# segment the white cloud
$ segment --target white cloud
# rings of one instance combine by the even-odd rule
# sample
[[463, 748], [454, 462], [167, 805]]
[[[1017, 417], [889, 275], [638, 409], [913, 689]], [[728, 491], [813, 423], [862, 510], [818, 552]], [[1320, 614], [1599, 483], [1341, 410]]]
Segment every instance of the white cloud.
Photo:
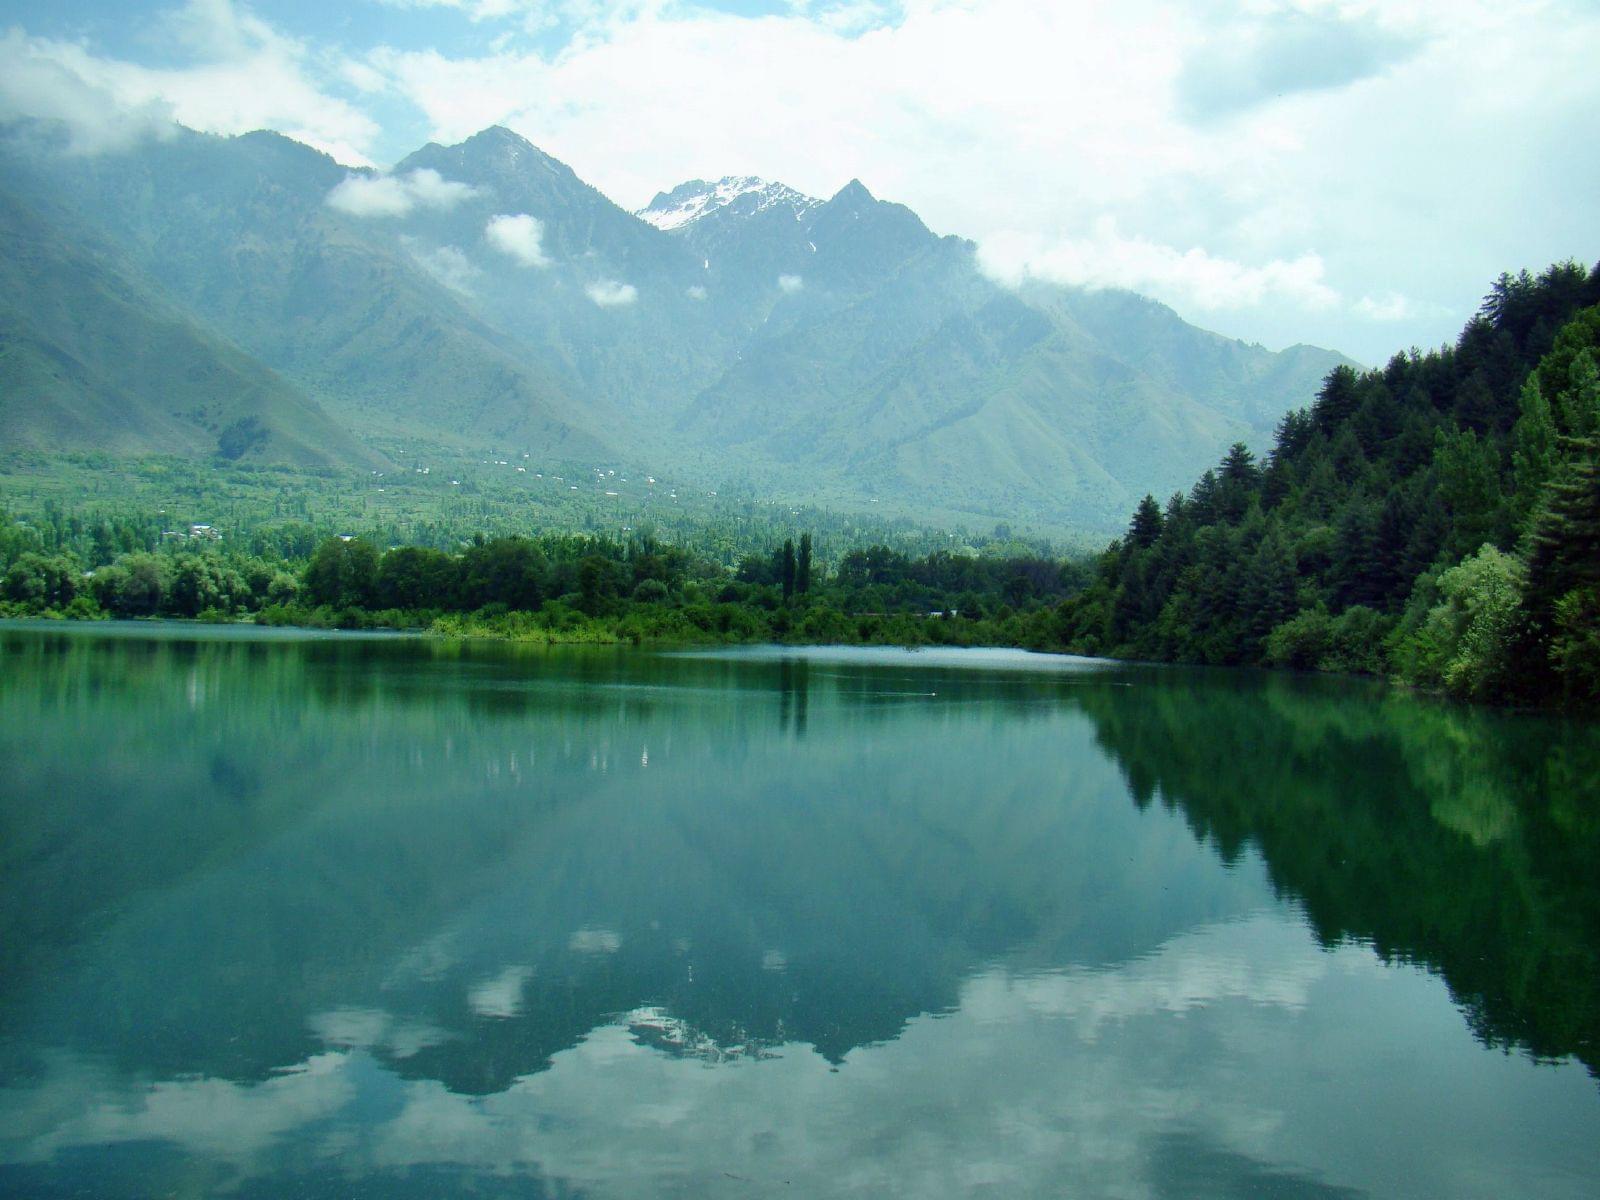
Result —
[[778, 285], [781, 291], [787, 294], [797, 293], [803, 289], [804, 281], [801, 276], [792, 274], [783, 274], [778, 277]]
[[[351, 165], [370, 165], [369, 149], [380, 134], [376, 121], [321, 86], [314, 78], [321, 70], [316, 54], [304, 42], [285, 36], [231, 0], [190, 0], [158, 22], [170, 42], [189, 57], [185, 65], [154, 67], [92, 54], [82, 43], [8, 35], [3, 51], [9, 69], [20, 63], [26, 73], [19, 79], [6, 69], [7, 83], [0, 86], [0, 102], [11, 114], [69, 119], [81, 149], [102, 149], [126, 142], [129, 131], [153, 132], [152, 113], [208, 133], [237, 134], [264, 128], [276, 129]], [[100, 116], [83, 111], [86, 96], [103, 106]], [[42, 63], [54, 64], [54, 75], [44, 74]]]
[[463, 182], [445, 179], [435, 170], [423, 168], [408, 173], [404, 178], [418, 206], [425, 208], [443, 210], [451, 208], [477, 194], [477, 189]]
[[351, 175], [331, 190], [327, 198], [329, 206], [356, 217], [388, 217], [407, 215], [415, 206], [415, 201], [402, 181], [390, 176], [369, 176]]
[[603, 280], [592, 283], [585, 288], [585, 293], [591, 301], [602, 308], [631, 306], [637, 299], [637, 290], [633, 285], [609, 280]]
[[573, 932], [569, 938], [569, 949], [584, 954], [614, 953], [621, 948], [621, 936], [614, 931], [604, 928], [584, 927]]
[[1385, 322], [1403, 321], [1415, 315], [1414, 306], [1407, 298], [1396, 293], [1391, 292], [1376, 296], [1364, 296], [1355, 304], [1356, 311], [1373, 320]]
[[1032, 279], [1091, 288], [1121, 288], [1145, 293], [1192, 310], [1239, 309], [1286, 301], [1311, 311], [1336, 306], [1339, 296], [1325, 281], [1324, 261], [1313, 252], [1251, 265], [1216, 256], [1197, 246], [1182, 250], [1138, 236], [1123, 236], [1112, 219], [1103, 217], [1090, 237], [1050, 242], [1020, 234], [999, 234], [980, 245], [979, 263], [994, 278], [1014, 285]]
[[[1542, 1066], [1479, 1044], [1455, 1010], [1444, 981], [1415, 966], [1385, 962], [1364, 944], [1322, 948], [1300, 920], [1277, 912], [1191, 929], [1136, 959], [1050, 971], [993, 965], [965, 980], [950, 1010], [912, 1017], [893, 1038], [856, 1047], [834, 1064], [804, 1042], [785, 1042], [759, 1062], [728, 1053], [662, 1008], [626, 1011], [495, 1093], [464, 1096], [431, 1077], [392, 1071], [364, 1048], [389, 1046], [405, 1019], [375, 1009], [341, 1009], [312, 1018], [312, 1029], [332, 1047], [250, 1084], [196, 1076], [150, 1081], [63, 1053], [46, 1058], [40, 1075], [0, 1091], [7, 1162], [47, 1163], [77, 1151], [154, 1141], [227, 1168], [242, 1190], [269, 1191], [289, 1173], [372, 1180], [407, 1171], [477, 1172], [501, 1181], [536, 1171], [571, 1192], [600, 1197], [633, 1197], [659, 1183], [695, 1179], [706, 1197], [742, 1197], [768, 1190], [806, 1196], [1171, 1195], [1194, 1189], [1186, 1148], [1235, 1165], [1234, 1183], [1309, 1195], [1381, 1194], [1400, 1169], [1419, 1195], [1497, 1195], [1525, 1194], [1530, 1163], [1572, 1159], [1573, 1122], [1523, 1120], [1528, 1112], [1564, 1113], [1593, 1090], [1578, 1062]], [[473, 988], [468, 1001], [480, 1015], [509, 1017], [523, 1008], [527, 968], [511, 967]], [[1397, 1133], [1421, 1109], [1449, 1127], [1474, 1130], [1445, 1156], [1415, 1156]], [[1419, 1078], [1456, 1081], [1450, 1089], [1375, 1089], [1394, 1047], [1403, 1047]], [[689, 1053], [670, 1053], [638, 1036], [639, 1028], [662, 1030]], [[1177, 1151], [1175, 1176], [1155, 1176], [1164, 1142]], [[327, 1129], [356, 1129], [360, 1136], [325, 1137]], [[1373, 1030], [1395, 1031], [1375, 1048]]]
[[1301, 7], [1264, 7], [1219, 20], [1192, 54], [1188, 54], [1176, 82], [1182, 111], [1200, 121], [1222, 118], [1297, 93], [1340, 88], [1380, 75], [1418, 50], [1419, 41], [1355, 11], [1341, 11], [1337, 6], [1324, 4]]
[[332, 207], [357, 218], [406, 216], [417, 208], [442, 210], [451, 208], [476, 194], [476, 189], [467, 184], [445, 179], [435, 170], [423, 168], [401, 176], [351, 174], [330, 191], [326, 202]]
[[[1584, 141], [1582, 114], [1600, 108], [1600, 14], [1587, 7], [1530, 0], [1372, 4], [1330, 0], [1260, 0], [1242, 8], [1135, 0], [1116, 6], [1024, 0], [909, 0], [889, 13], [836, 29], [816, 4], [755, 21], [688, 5], [603, 10], [583, 35], [552, 54], [513, 49], [461, 58], [430, 50], [381, 49], [366, 60], [419, 109], [436, 140], [457, 140], [495, 121], [516, 128], [630, 208], [681, 179], [751, 172], [827, 196], [853, 175], [918, 211], [933, 227], [986, 241], [1019, 230], [1043, 246], [1094, 243], [1095, 222], [1112, 213], [1126, 237], [1172, 253], [1124, 246], [1116, 254], [1151, 259], [1138, 274], [1178, 280], [1168, 298], [1238, 334], [1277, 344], [1316, 340], [1382, 359], [1396, 340], [1433, 343], [1500, 270], [1569, 256], [1596, 257], [1589, 199], [1600, 190], [1600, 160], [1569, 152]], [[1378, 296], [1392, 290], [1416, 300], [1412, 316], [1382, 325], [1329, 295]], [[1289, 61], [1316, 67], [1284, 76]], [[1214, 285], [1237, 307], [1219, 308]]]
[[339, 64], [338, 72], [341, 78], [362, 93], [374, 94], [384, 92], [388, 87], [388, 81], [381, 73], [364, 63], [354, 60], [347, 60]]
[[[1276, 344], [1310, 339], [1380, 360], [1398, 343], [1437, 344], [1498, 272], [1567, 257], [1596, 258], [1592, 197], [1600, 191], [1600, 158], [1570, 152], [1588, 138], [1587, 115], [1600, 107], [1600, 10], [1571, 0], [1252, 0], [1250, 4], [1007, 0], [795, 1], [786, 13], [753, 18], [665, 0], [390, 0], [396, 8], [452, 8], [485, 24], [467, 51], [409, 44], [334, 49], [290, 37], [231, 0], [191, 0], [164, 26], [188, 62], [154, 67], [96, 55], [84, 44], [7, 35], [0, 52], [0, 111], [68, 119], [76, 149], [108, 148], [161, 129], [169, 119], [220, 133], [272, 126], [355, 164], [368, 162], [380, 146], [397, 156], [425, 138], [454, 142], [498, 121], [519, 130], [630, 209], [681, 179], [752, 172], [827, 196], [852, 176], [915, 209], [936, 228], [989, 242], [1017, 230], [1042, 249], [1067, 246], [1079, 272], [1173, 281], [1165, 298], [1233, 333]], [[410, 104], [422, 126], [384, 137], [363, 106], [381, 100], [388, 115]], [[1331, 305], [1321, 288], [1352, 298], [1408, 297], [1382, 321], [1356, 301]], [[1095, 223], [1108, 214], [1136, 247], [1101, 245]], [[509, 36], [517, 25], [541, 31], [538, 41]]]
[[413, 238], [402, 237], [402, 243], [417, 264], [444, 286], [464, 295], [472, 295], [477, 281], [482, 275], [481, 269], [469, 259], [463, 251], [453, 246], [429, 246]]
[[550, 261], [542, 249], [543, 225], [537, 218], [527, 214], [501, 214], [491, 218], [485, 227], [485, 236], [493, 247], [525, 266], [539, 268], [547, 267]]
[[328, 1046], [343, 1049], [367, 1049], [380, 1047], [400, 1058], [411, 1057], [424, 1048], [440, 1044], [451, 1039], [449, 1033], [425, 1022], [398, 1020], [383, 1010], [364, 1008], [341, 1008], [311, 1015], [307, 1022], [311, 1031]]
[[[335, 1115], [356, 1096], [356, 1084], [346, 1068], [348, 1057], [334, 1052], [312, 1056], [259, 1084], [243, 1085], [216, 1078], [187, 1078], [154, 1082], [110, 1106], [86, 1107], [56, 1124], [27, 1149], [32, 1161], [47, 1161], [61, 1148], [90, 1144], [109, 1145], [176, 1140], [190, 1152], [244, 1168], [286, 1133]], [[100, 1067], [68, 1060], [58, 1063], [55, 1086], [60, 1092], [90, 1094], [106, 1085]]]
[[377, 0], [387, 7], [402, 9], [449, 9], [459, 11], [475, 22], [493, 21], [521, 14], [530, 14], [547, 7], [547, 0]]
[[96, 153], [125, 149], [145, 138], [170, 136], [176, 132], [171, 106], [157, 100], [124, 106], [108, 88], [85, 78], [60, 59], [59, 44], [27, 38], [21, 31], [13, 29], [0, 37], [0, 119], [33, 118], [62, 122], [67, 132], [69, 149], [78, 153]]
[[510, 966], [499, 974], [476, 985], [468, 992], [468, 1006], [480, 1016], [505, 1019], [519, 1016], [523, 1009], [523, 989], [534, 972], [527, 966]]
[[694, 300], [701, 301], [706, 300], [708, 296], [708, 289], [701, 285], [692, 285], [687, 289], [686, 293], [689, 298]]

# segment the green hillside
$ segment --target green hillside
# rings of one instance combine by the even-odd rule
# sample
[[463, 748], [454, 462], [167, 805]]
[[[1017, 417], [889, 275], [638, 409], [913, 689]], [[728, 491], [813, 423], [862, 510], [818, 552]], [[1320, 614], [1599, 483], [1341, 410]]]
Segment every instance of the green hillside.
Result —
[[183, 314], [153, 289], [131, 276], [113, 253], [45, 221], [16, 200], [0, 192], [0, 440], [9, 448], [55, 452], [105, 448], [124, 455], [185, 454], [310, 466], [378, 464], [383, 461], [285, 380]]
[[1129, 294], [1040, 287], [1014, 293], [981, 276], [970, 243], [927, 236], [922, 245], [885, 278], [858, 294], [842, 296], [811, 287], [783, 301], [732, 367], [699, 395], [679, 423], [691, 439], [719, 438], [753, 456], [793, 467], [796, 477], [846, 480], [869, 495], [1003, 516], [1026, 512], [1050, 521], [1105, 528], [1145, 486], [1174, 487], [1196, 469], [1198, 448], [1265, 439], [1274, 420], [1297, 397], [1309, 398], [1322, 374], [1345, 359], [1335, 353], [1302, 346], [1281, 356], [1189, 326], [1163, 305]]
[[8, 145], [17, 185], [113, 242], [135, 270], [366, 436], [423, 435], [431, 443], [482, 445], [493, 441], [544, 454], [590, 455], [599, 444], [583, 407], [559, 383], [519, 356], [510, 338], [485, 323], [417, 263], [391, 232], [383, 239], [328, 207], [327, 194], [348, 173], [326, 155], [272, 132], [225, 138], [180, 131], [178, 136], [129, 154], [82, 160], [38, 151], [14, 138]]
[[[11, 189], [69, 243], [83, 230], [115, 256], [128, 285], [162, 297], [174, 314], [229, 341], [371, 446], [458, 457], [468, 452], [543, 462], [625, 463], [638, 472], [848, 511], [880, 510], [949, 524], [1017, 522], [1056, 532], [1110, 529], [1144, 488], [1177, 486], [1235, 439], [1264, 444], [1278, 415], [1309, 397], [1340, 355], [1303, 346], [1280, 355], [1191, 327], [1166, 307], [1125, 293], [1000, 285], [981, 271], [971, 242], [933, 234], [910, 209], [877, 198], [855, 180], [824, 202], [773, 184], [673, 225], [624, 211], [563, 164], [509, 131], [494, 127], [452, 146], [427, 145], [387, 172], [349, 171], [324, 154], [273, 132], [226, 138], [184, 131], [120, 154], [61, 154], [45, 125], [0, 126], [0, 163]], [[116, 370], [80, 383], [80, 410], [101, 406], [64, 445], [120, 453], [201, 453], [193, 439], [133, 420], [117, 389], [168, 393], [174, 364], [124, 352]], [[57, 271], [49, 282], [66, 308], [92, 309], [70, 297], [81, 276]], [[525, 244], [511, 250], [490, 234], [499, 220], [517, 221]], [[93, 359], [64, 325], [51, 344], [69, 358]], [[25, 310], [37, 276], [15, 275], [7, 296]], [[38, 354], [12, 368], [19, 385], [46, 370]], [[657, 198], [675, 204], [715, 186], [695, 182]], [[329, 461], [367, 461], [329, 441]]]
[[1533, 276], [1502, 276], [1455, 344], [1433, 352], [1396, 355], [1383, 369], [1361, 373], [1342, 367], [1329, 373], [1314, 404], [1284, 417], [1264, 463], [1239, 444], [1189, 491], [1161, 504], [1147, 495], [1124, 535], [1103, 552], [1094, 585], [1062, 610], [1061, 638], [1070, 648], [1125, 657], [1389, 673], [1417, 684], [1477, 698], [1600, 701], [1600, 273], [1566, 262]]

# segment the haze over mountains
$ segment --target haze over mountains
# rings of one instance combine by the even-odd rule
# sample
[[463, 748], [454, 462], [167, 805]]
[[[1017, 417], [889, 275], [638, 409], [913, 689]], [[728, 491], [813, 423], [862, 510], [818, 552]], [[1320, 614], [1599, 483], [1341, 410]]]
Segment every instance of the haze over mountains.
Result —
[[876, 198], [857, 180], [824, 201], [757, 178], [692, 181], [662, 193], [640, 214], [626, 212], [514, 132], [492, 127], [455, 146], [425, 145], [386, 174], [346, 169], [319, 152], [272, 132], [225, 138], [182, 130], [119, 154], [63, 154], [50, 126], [17, 124], [0, 138], [0, 436], [8, 448], [190, 454], [370, 467], [399, 445], [526, 454], [539, 461], [614, 462], [787, 498], [1089, 528], [1116, 523], [1140, 494], [1182, 486], [1235, 439], [1261, 437], [1285, 410], [1306, 403], [1341, 355], [1306, 346], [1275, 353], [1194, 328], [1165, 306], [1124, 292], [1001, 286], [981, 272], [972, 242], [933, 234], [910, 209]]

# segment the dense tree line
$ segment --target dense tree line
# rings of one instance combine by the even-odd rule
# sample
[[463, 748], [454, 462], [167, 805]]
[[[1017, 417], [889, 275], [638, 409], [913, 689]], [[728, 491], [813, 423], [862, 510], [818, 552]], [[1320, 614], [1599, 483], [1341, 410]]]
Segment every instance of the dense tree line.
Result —
[[422, 547], [399, 547], [382, 554], [360, 539], [328, 539], [306, 564], [299, 604], [265, 614], [268, 620], [316, 621], [316, 614], [374, 614], [389, 624], [422, 617], [446, 632], [481, 632], [561, 639], [697, 640], [928, 643], [1000, 642], [1042, 644], [1047, 641], [1056, 605], [1081, 583], [1080, 572], [1044, 556], [965, 556], [942, 552], [915, 558], [880, 546], [847, 553], [830, 573], [815, 559], [809, 533], [762, 554], [748, 554], [733, 571], [692, 551], [639, 536], [625, 541], [568, 535], [478, 539], [456, 555]]
[[1264, 463], [1238, 444], [1186, 494], [1143, 499], [1128, 529], [1100, 555], [1091, 586], [1061, 609], [1060, 640], [1078, 651], [1172, 661], [1247, 663], [1392, 674], [1410, 682], [1478, 698], [1600, 700], [1600, 370], [1600, 273], [1566, 262], [1534, 275], [1502, 276], [1452, 347], [1397, 355], [1381, 370], [1331, 372], [1312, 406], [1285, 415]]
[[769, 640], [1047, 644], [1059, 602], [1083, 584], [1084, 571], [1040, 554], [971, 555], [940, 551], [918, 557], [880, 546], [848, 552], [829, 570], [816, 556], [809, 532], [761, 554], [747, 554], [732, 571], [705, 554], [640, 534], [626, 540], [570, 534], [476, 537], [454, 553], [422, 545], [379, 548], [369, 537], [326, 537], [301, 556], [283, 554], [279, 543], [234, 550], [186, 539], [118, 554], [94, 567], [66, 548], [70, 540], [0, 514], [0, 614], [131, 618], [161, 616], [344, 627], [433, 627], [445, 632], [497, 634], [555, 640]]
[[292, 603], [300, 592], [300, 580], [288, 564], [246, 556], [230, 556], [214, 551], [188, 549], [172, 552], [137, 551], [119, 556], [111, 563], [89, 572], [72, 553], [49, 554], [25, 548], [14, 555], [0, 555], [0, 615], [19, 616], [40, 615], [82, 618], [121, 617], [231, 618], [277, 604]]

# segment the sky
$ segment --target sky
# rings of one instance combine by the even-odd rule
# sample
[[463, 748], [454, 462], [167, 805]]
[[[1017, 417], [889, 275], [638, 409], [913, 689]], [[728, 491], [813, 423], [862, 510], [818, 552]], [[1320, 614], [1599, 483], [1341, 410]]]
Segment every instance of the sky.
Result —
[[1591, 0], [1120, 0], [705, 0], [0, 0], [0, 119], [43, 115], [71, 123], [76, 153], [121, 153], [177, 123], [222, 134], [276, 128], [354, 165], [385, 167], [426, 141], [455, 142], [493, 123], [510, 126], [629, 209], [686, 179], [754, 173], [824, 197], [858, 177], [878, 196], [908, 204], [936, 231], [972, 238], [995, 279], [1129, 288], [1163, 300], [1196, 324], [1277, 349], [1299, 341], [1337, 348], [1366, 363], [1452, 339], [1499, 273], [1571, 258], [1600, 261], [1600, 70], [1600, 2]]

